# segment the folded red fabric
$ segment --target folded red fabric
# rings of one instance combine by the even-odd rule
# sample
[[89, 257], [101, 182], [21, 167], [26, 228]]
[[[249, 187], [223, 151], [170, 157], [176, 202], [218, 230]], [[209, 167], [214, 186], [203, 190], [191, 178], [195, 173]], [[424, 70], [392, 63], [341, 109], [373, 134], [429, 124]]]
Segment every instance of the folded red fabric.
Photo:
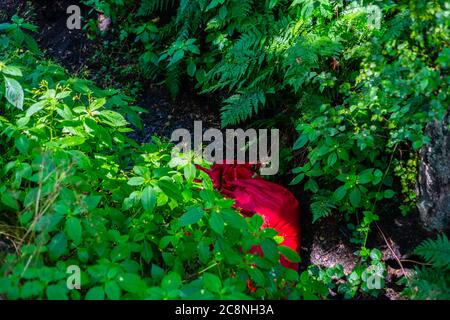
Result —
[[[207, 173], [210, 177], [213, 183], [214, 187], [224, 195], [235, 200], [235, 208], [240, 209], [244, 215], [249, 216], [257, 213], [263, 217], [264, 221], [263, 227], [269, 227], [277, 230], [280, 235], [284, 237], [282, 244], [299, 253], [300, 245], [300, 220], [299, 204], [297, 200], [290, 191], [278, 184], [263, 179], [256, 175], [252, 165], [248, 164], [215, 164], [211, 169], [199, 168]], [[297, 270], [299, 265], [281, 257], [280, 261], [283, 266]], [[261, 250], [259, 247], [256, 251], [262, 254]]]

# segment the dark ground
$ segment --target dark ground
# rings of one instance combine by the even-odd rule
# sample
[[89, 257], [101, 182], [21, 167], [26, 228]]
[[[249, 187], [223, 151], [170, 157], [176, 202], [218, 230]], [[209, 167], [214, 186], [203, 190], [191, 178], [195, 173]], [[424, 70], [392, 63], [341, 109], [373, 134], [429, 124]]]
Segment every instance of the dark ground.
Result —
[[[15, 13], [20, 12], [31, 16], [31, 20], [39, 26], [38, 42], [49, 57], [57, 61], [74, 73], [87, 68], [95, 81], [102, 67], [90, 58], [100, 44], [87, 39], [84, 31], [71, 31], [66, 28], [67, 15], [64, 9], [74, 1], [61, 0], [57, 1], [33, 1], [33, 11], [24, 1], [10, 0], [0, 0], [0, 22]], [[193, 128], [193, 120], [201, 120], [211, 127], [220, 128], [220, 119], [218, 111], [220, 107], [220, 98], [214, 95], [202, 96], [196, 95], [190, 88], [182, 92], [179, 98], [172, 100], [162, 87], [151, 83], [146, 83], [144, 93], [136, 98], [138, 105], [149, 111], [143, 115], [144, 130], [136, 135], [138, 141], [147, 142], [152, 134], [167, 136], [176, 128]], [[357, 264], [358, 260], [354, 253], [359, 248], [350, 243], [351, 234], [344, 223], [334, 217], [326, 218], [314, 224], [308, 206], [309, 201], [302, 192], [301, 185], [290, 189], [299, 198], [301, 205], [302, 247], [301, 251], [302, 268], [312, 264], [328, 267], [341, 264], [347, 273]], [[386, 299], [399, 299], [399, 288], [395, 283], [402, 274], [401, 269], [392, 252], [401, 260], [413, 260], [412, 251], [429, 234], [420, 227], [417, 213], [413, 213], [404, 218], [395, 211], [390, 214], [383, 214], [379, 225], [385, 236], [390, 248], [377, 228], [373, 227], [366, 246], [380, 248], [388, 268], [388, 277], [387, 288], [381, 298]], [[409, 273], [414, 263], [403, 261], [404, 270]], [[95, 13], [90, 13], [83, 8], [83, 16], [95, 17]], [[288, 184], [290, 177], [281, 177], [279, 182]], [[130, 77], [130, 82], [135, 80]]]

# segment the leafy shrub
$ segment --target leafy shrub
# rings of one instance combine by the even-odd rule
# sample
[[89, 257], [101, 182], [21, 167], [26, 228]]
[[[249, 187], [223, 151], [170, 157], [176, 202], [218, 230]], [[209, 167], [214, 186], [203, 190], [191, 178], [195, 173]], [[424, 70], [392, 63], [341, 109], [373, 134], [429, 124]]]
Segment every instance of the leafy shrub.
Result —
[[[180, 1], [152, 0], [124, 2], [113, 0], [85, 0], [88, 4], [112, 17], [123, 42], [134, 40], [141, 49], [140, 63], [150, 78], [165, 74], [165, 82], [173, 93], [178, 93], [182, 77], [191, 77], [201, 92], [221, 91], [228, 93], [222, 108], [222, 126], [235, 125], [251, 118], [265, 108], [272, 109], [273, 119], [262, 119], [271, 126], [291, 124], [299, 134], [293, 146], [295, 168], [292, 184], [302, 183], [305, 191], [312, 193], [311, 209], [315, 221], [338, 211], [351, 220], [357, 217], [359, 234], [354, 240], [365, 246], [371, 223], [377, 220], [386, 203], [396, 203], [406, 215], [414, 206], [414, 190], [416, 151], [430, 140], [423, 132], [425, 125], [434, 119], [442, 119], [448, 108], [448, 40], [449, 8], [444, 1], [390, 1], [364, 2], [297, 0], [293, 1], [211, 0]], [[298, 152], [306, 155], [305, 159], [295, 159]]]
[[[300, 275], [293, 270], [282, 267], [279, 262], [280, 253], [293, 261], [299, 261], [298, 254], [279, 244], [280, 238], [274, 229], [260, 229], [264, 221], [258, 214], [246, 219], [232, 208], [233, 201], [224, 198], [214, 190], [208, 176], [188, 161], [180, 162], [171, 158], [172, 145], [154, 137], [151, 144], [138, 145], [126, 135], [131, 130], [123, 115], [113, 109], [126, 113], [134, 110], [125, 102], [128, 98], [115, 90], [101, 90], [86, 80], [68, 77], [64, 69], [27, 50], [8, 32], [0, 34], [0, 71], [3, 75], [0, 124], [0, 193], [0, 231], [11, 239], [15, 253], [1, 254], [0, 293], [11, 299], [45, 298], [50, 299], [129, 299], [134, 298], [165, 299], [312, 298], [325, 297], [328, 293], [327, 287], [313, 275], [306, 271]], [[66, 281], [72, 265], [81, 269], [81, 290], [68, 290]], [[248, 252], [255, 245], [260, 245], [264, 253], [263, 257]], [[22, 32], [21, 27], [1, 26], [1, 30]], [[16, 104], [18, 96], [24, 99]]]
[[417, 151], [430, 141], [424, 130], [426, 124], [434, 120], [441, 120], [448, 111], [449, 7], [445, 1], [349, 1], [269, 0], [265, 1], [209, 0], [182, 1], [148, 0], [124, 2], [113, 0], [85, 0], [88, 4], [112, 17], [122, 42], [135, 42], [139, 52], [144, 77], [157, 78], [164, 76], [163, 81], [175, 96], [184, 78], [191, 78], [201, 92], [221, 91], [227, 96], [222, 107], [222, 126], [236, 125], [253, 118], [265, 108], [273, 118], [257, 121], [270, 126], [290, 124], [299, 134], [293, 145], [293, 185], [301, 183], [312, 199], [311, 208], [314, 222], [338, 211], [354, 228], [353, 241], [361, 245], [360, 256], [365, 261], [371, 252], [366, 246], [371, 224], [379, 219], [385, 211], [399, 211], [405, 215], [414, 210]]

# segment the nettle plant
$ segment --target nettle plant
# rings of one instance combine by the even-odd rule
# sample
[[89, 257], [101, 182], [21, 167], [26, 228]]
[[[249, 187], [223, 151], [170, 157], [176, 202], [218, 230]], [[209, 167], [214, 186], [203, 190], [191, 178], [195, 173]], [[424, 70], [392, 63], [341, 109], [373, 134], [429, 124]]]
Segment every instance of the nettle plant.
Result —
[[[322, 298], [328, 295], [328, 286], [309, 270], [301, 273], [282, 267], [279, 262], [280, 254], [294, 262], [299, 262], [298, 254], [279, 244], [282, 239], [274, 229], [261, 229], [264, 220], [258, 214], [246, 218], [232, 208], [233, 202], [214, 191], [209, 177], [189, 162], [175, 164], [171, 159], [172, 145], [154, 137], [150, 144], [138, 145], [126, 135], [132, 130], [122, 113], [134, 111], [123, 102], [125, 98], [119, 91], [97, 89], [90, 81], [69, 77], [62, 68], [42, 59], [11, 39], [9, 33], [0, 33], [0, 72], [20, 84], [24, 104], [17, 104], [10, 90], [0, 97], [0, 154], [0, 230], [11, 242], [11, 253], [0, 253], [0, 294], [10, 299], [29, 298], [64, 299], [200, 299], [212, 298], [235, 299], [260, 298]], [[74, 265], [81, 271], [81, 290], [68, 290], [67, 280]], [[249, 253], [253, 246], [261, 246], [264, 256]]]
[[[148, 76], [164, 75], [165, 82], [173, 94], [177, 94], [182, 79], [189, 76], [202, 92], [219, 91], [227, 95], [222, 108], [222, 126], [234, 125], [247, 121], [265, 109], [277, 115], [261, 121], [271, 126], [289, 123], [298, 131], [298, 138], [293, 145], [294, 163], [302, 162], [294, 169], [292, 184], [304, 183], [304, 189], [314, 195], [311, 208], [315, 221], [339, 210], [348, 218], [357, 215], [359, 235], [353, 240], [365, 245], [370, 224], [378, 219], [382, 204], [394, 201], [403, 202], [401, 210], [404, 215], [414, 206], [413, 186], [414, 176], [410, 167], [408, 182], [402, 174], [415, 158], [415, 152], [430, 140], [423, 133], [424, 126], [432, 119], [442, 119], [448, 104], [448, 8], [444, 1], [427, 1], [423, 2], [382, 0], [374, 2], [356, 1], [257, 1], [245, 0], [179, 1], [151, 0], [126, 2], [109, 0], [85, 2], [112, 17], [122, 42], [128, 44], [133, 41], [141, 48], [140, 62]], [[296, 160], [297, 153], [306, 154], [306, 160]], [[403, 189], [397, 187], [400, 175]]]
[[[361, 246], [359, 253], [363, 261], [369, 260], [371, 251], [366, 246], [371, 224], [379, 219], [382, 212], [399, 211], [405, 215], [415, 207], [414, 185], [418, 150], [430, 140], [423, 134], [425, 126], [429, 121], [442, 119], [448, 107], [449, 8], [445, 1], [320, 1], [298, 0], [291, 1], [213, 0], [180, 1], [148, 0], [126, 2], [109, 0], [86, 0], [87, 4], [113, 18], [121, 43], [137, 49], [144, 77], [163, 77], [163, 81], [174, 95], [178, 93], [183, 79], [190, 79], [202, 93], [219, 92], [226, 96], [222, 109], [222, 126], [233, 126], [260, 117], [255, 123], [273, 126], [290, 124], [299, 134], [293, 146], [293, 185], [301, 183], [312, 199], [311, 208], [314, 221], [338, 213], [348, 220], [354, 231], [353, 241]], [[266, 120], [262, 114], [264, 108], [271, 116]]]
[[[399, 198], [395, 201], [406, 201], [401, 209], [405, 215], [414, 204], [414, 194], [415, 168], [410, 168], [416, 161], [416, 151], [429, 142], [429, 137], [423, 134], [427, 122], [443, 119], [448, 107], [448, 48], [443, 47], [448, 41], [448, 8], [438, 1], [430, 1], [421, 5], [412, 3], [408, 5], [389, 6], [385, 8], [383, 27], [368, 41], [363, 42], [356, 47], [343, 53], [343, 66], [356, 57], [360, 60], [357, 72], [335, 89], [341, 103], [309, 99], [301, 104], [306, 106], [296, 128], [300, 136], [294, 145], [294, 149], [307, 148], [309, 160], [302, 166], [294, 169], [295, 177], [292, 183], [305, 182], [305, 188], [315, 194], [316, 201], [311, 206], [316, 220], [336, 210], [346, 213], [362, 213], [362, 230], [373, 221], [377, 221], [384, 199]], [[367, 234], [360, 239], [365, 244]]]

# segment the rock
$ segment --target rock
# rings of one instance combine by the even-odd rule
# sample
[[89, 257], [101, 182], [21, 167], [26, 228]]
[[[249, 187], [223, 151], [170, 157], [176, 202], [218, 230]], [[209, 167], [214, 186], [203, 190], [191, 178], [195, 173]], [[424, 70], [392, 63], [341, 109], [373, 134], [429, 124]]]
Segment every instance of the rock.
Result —
[[436, 120], [428, 124], [425, 131], [431, 137], [431, 142], [420, 149], [420, 162], [416, 189], [417, 197], [417, 205], [422, 223], [425, 228], [430, 231], [434, 230], [441, 231], [449, 230], [450, 224], [450, 135], [448, 125], [448, 114], [442, 122]]

